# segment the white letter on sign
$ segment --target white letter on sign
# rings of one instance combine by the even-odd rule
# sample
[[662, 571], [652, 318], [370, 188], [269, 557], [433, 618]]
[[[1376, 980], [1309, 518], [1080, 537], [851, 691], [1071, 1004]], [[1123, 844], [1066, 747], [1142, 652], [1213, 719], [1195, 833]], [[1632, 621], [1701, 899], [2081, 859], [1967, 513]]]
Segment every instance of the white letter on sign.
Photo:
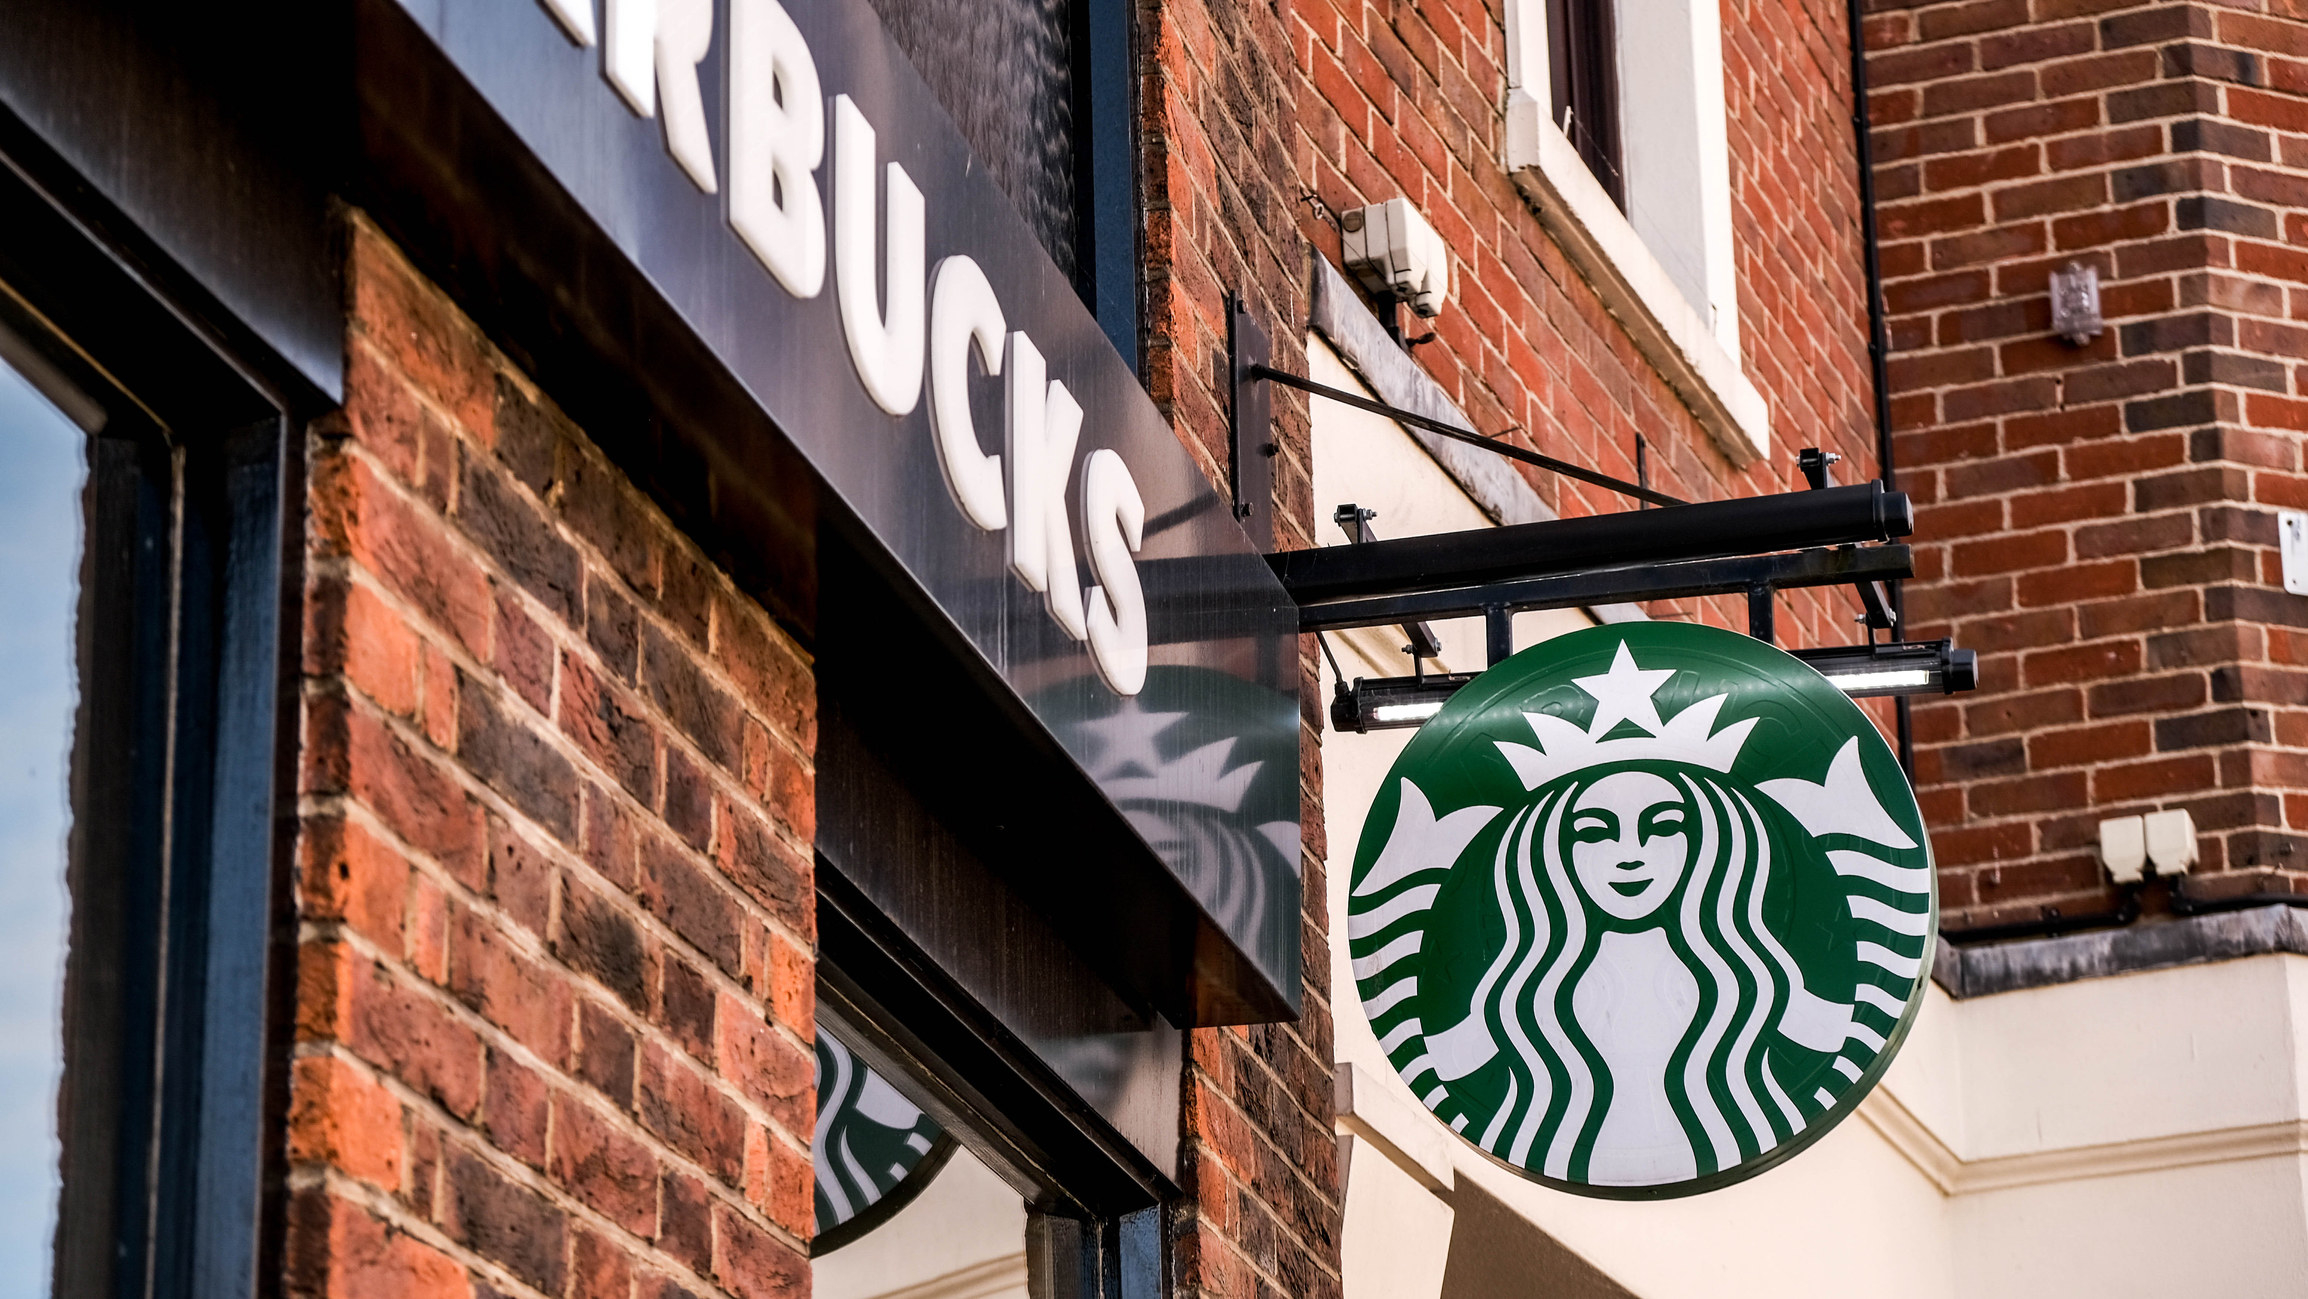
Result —
[[607, 41], [604, 50], [604, 71], [608, 80], [636, 114], [646, 118], [655, 116], [655, 44], [658, 26], [658, 0], [606, 0]]
[[1142, 690], [1148, 666], [1148, 628], [1143, 594], [1132, 556], [1142, 544], [1144, 505], [1125, 461], [1112, 449], [1101, 449], [1088, 456], [1083, 469], [1083, 524], [1087, 535], [1089, 566], [1098, 584], [1090, 589], [1087, 625], [1091, 656], [1106, 683], [1118, 694], [1132, 696]]
[[823, 210], [814, 176], [824, 152], [824, 124], [821, 92], [812, 54], [799, 30], [778, 0], [732, 0], [729, 106], [730, 224], [789, 293], [804, 299], [816, 296], [823, 286], [826, 236]]
[[718, 187], [695, 67], [711, 46], [713, 15], [712, 0], [607, 0], [608, 39], [604, 51], [605, 76], [638, 116], [655, 117], [660, 96], [664, 102], [667, 144], [672, 156], [702, 191], [713, 194]]
[[709, 53], [713, 31], [713, 0], [661, 0], [655, 51], [656, 73], [669, 152], [703, 193], [718, 191], [712, 148], [695, 67]]
[[1038, 592], [1047, 590], [1049, 546], [1046, 535], [1047, 511], [1042, 507], [1047, 389], [1045, 360], [1023, 331], [1010, 333], [1005, 368], [1005, 443], [1010, 483], [1011, 525], [1008, 540], [1009, 563], [1013, 572], [1031, 589]]
[[1074, 641], [1086, 638], [1087, 630], [1065, 489], [1082, 425], [1083, 411], [1061, 381], [1051, 381], [1047, 389], [1042, 457], [1044, 472], [1039, 505], [1045, 514], [1045, 537], [1049, 549], [1046, 605], [1053, 619]]
[[1065, 492], [1084, 412], [1062, 382], [1046, 381], [1046, 362], [1026, 334], [1011, 333], [1006, 372], [1006, 448], [1010, 479], [1009, 559], [1011, 568], [1029, 588], [1044, 593], [1051, 617], [1075, 640], [1085, 639], [1087, 631]]
[[990, 376], [1001, 374], [1006, 325], [998, 300], [980, 267], [966, 255], [942, 259], [932, 276], [929, 328], [929, 389], [931, 422], [939, 461], [948, 490], [965, 516], [982, 531], [1001, 530], [1006, 524], [1000, 456], [985, 454], [978, 440], [969, 405], [970, 357], [973, 345], [979, 363]]
[[924, 300], [925, 219], [922, 195], [898, 163], [887, 165], [886, 297], [886, 312], [877, 307], [875, 132], [848, 95], [834, 99], [834, 252], [837, 298], [851, 357], [868, 392], [882, 409], [896, 417], [910, 413], [919, 400], [924, 358]]
[[597, 43], [592, 0], [545, 0], [546, 6], [553, 16], [563, 27], [570, 39], [580, 46], [589, 47]]

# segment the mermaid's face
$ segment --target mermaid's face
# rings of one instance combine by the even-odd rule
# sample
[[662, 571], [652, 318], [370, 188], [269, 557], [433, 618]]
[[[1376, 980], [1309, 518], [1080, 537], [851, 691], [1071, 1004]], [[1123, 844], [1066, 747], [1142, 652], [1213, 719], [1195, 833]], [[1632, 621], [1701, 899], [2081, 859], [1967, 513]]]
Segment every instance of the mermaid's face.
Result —
[[1625, 771], [1607, 776], [1587, 788], [1575, 802], [1569, 817], [1572, 867], [1583, 889], [1601, 911], [1621, 921], [1641, 920], [1662, 906], [1686, 870], [1690, 854], [1689, 814], [1681, 792], [1665, 778], [1649, 772]]

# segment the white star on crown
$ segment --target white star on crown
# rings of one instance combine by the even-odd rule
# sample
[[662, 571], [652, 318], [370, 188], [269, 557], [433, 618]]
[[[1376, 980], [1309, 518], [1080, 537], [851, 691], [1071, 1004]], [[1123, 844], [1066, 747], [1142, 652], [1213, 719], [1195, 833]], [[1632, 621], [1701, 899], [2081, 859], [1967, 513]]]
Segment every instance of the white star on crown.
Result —
[[[1545, 713], [1523, 713], [1542, 749], [1506, 741], [1495, 742], [1528, 791], [1573, 772], [1601, 765], [1640, 760], [1676, 761], [1728, 773], [1758, 719], [1747, 718], [1715, 731], [1714, 723], [1729, 695], [1721, 694], [1697, 701], [1662, 724], [1653, 696], [1674, 674], [1674, 669], [1640, 670], [1623, 640], [1607, 673], [1574, 679], [1574, 683], [1597, 701], [1591, 724], [1586, 727]], [[1623, 721], [1650, 733], [1613, 739], [1603, 738]]]

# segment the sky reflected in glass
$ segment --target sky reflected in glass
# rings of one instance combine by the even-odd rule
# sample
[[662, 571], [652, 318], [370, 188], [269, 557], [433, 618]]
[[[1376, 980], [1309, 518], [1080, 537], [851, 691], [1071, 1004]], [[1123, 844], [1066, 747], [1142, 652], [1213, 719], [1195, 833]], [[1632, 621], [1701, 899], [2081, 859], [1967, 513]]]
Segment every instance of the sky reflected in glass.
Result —
[[70, 745], [77, 694], [73, 632], [81, 555], [85, 436], [12, 369], [0, 363], [0, 1295], [48, 1295], [59, 1161], [55, 1105], [61, 1066], [61, 990], [69, 908], [65, 877]]

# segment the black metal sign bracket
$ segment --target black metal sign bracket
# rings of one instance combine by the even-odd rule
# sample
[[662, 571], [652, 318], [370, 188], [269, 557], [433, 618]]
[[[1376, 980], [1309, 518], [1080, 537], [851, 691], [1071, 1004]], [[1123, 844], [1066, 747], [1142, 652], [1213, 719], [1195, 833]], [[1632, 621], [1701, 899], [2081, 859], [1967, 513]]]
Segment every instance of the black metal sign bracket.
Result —
[[1271, 340], [1237, 294], [1227, 294], [1230, 375], [1230, 448], [1229, 481], [1234, 515], [1254, 545], [1262, 551], [1271, 551], [1276, 543], [1272, 515], [1273, 462], [1279, 450], [1272, 432], [1271, 393], [1259, 376], [1271, 354]]
[[[1300, 606], [1303, 631], [1398, 623], [1411, 635], [1414, 659], [1435, 640], [1425, 620], [1482, 614], [1488, 660], [1495, 664], [1512, 653], [1512, 615], [1525, 610], [1738, 593], [1747, 598], [1750, 636], [1774, 641], [1776, 593], [1788, 587], [1851, 584], [1859, 593], [1869, 633], [1898, 630], [1883, 582], [1912, 574], [1909, 548], [1884, 544], [1913, 531], [1910, 499], [1877, 481], [1838, 489], [1831, 476], [1839, 455], [1805, 447], [1797, 459], [1811, 490], [1696, 504], [1489, 436], [1272, 367], [1271, 340], [1238, 295], [1228, 294], [1232, 511]], [[1380, 542], [1370, 529], [1370, 512], [1342, 504], [1335, 518], [1354, 545], [1275, 553], [1271, 501], [1275, 445], [1269, 383], [1277, 383], [1663, 508]]]
[[[1855, 588], [1862, 604], [1862, 620], [1871, 643], [1877, 631], [1897, 633], [1897, 620], [1892, 600], [1883, 583], [1875, 581], [1857, 583]], [[1841, 461], [1842, 456], [1816, 447], [1805, 447], [1798, 454], [1798, 466], [1812, 490], [1826, 490], [1834, 487], [1833, 466]]]
[[1478, 616], [1486, 618], [1486, 641], [1494, 653], [1502, 647], [1512, 614], [1541, 610], [1749, 593], [1758, 588], [1776, 590], [1835, 585], [1906, 576], [1912, 573], [1912, 552], [1908, 546], [1895, 544], [1870, 547], [1821, 547], [1786, 553], [1609, 567], [1455, 586], [1371, 594], [1343, 594], [1300, 602], [1300, 630], [1322, 631]]
[[1448, 437], [1574, 480], [1605, 488], [1652, 505], [1669, 506], [1683, 504], [1681, 499], [1507, 442], [1503, 434], [1486, 435], [1275, 368], [1271, 364], [1271, 340], [1250, 315], [1240, 296], [1230, 292], [1226, 298], [1229, 321], [1229, 366], [1231, 381], [1232, 484], [1236, 517], [1247, 522], [1269, 507], [1268, 498], [1256, 489], [1271, 487], [1271, 463], [1277, 449], [1272, 441], [1270, 391], [1261, 385], [1270, 381], [1382, 416], [1397, 423]]

